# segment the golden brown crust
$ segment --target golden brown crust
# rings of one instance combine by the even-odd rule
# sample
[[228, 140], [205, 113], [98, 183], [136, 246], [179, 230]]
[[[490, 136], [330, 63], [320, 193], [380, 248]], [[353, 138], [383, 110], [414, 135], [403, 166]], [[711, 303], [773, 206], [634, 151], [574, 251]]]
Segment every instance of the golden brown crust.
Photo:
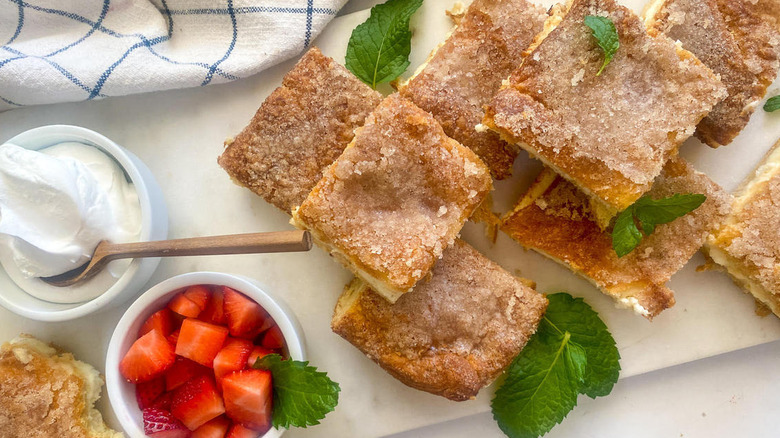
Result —
[[232, 141], [226, 142], [227, 147], [217, 161], [236, 182], [248, 188], [288, 214], [303, 201], [322, 175], [322, 171], [340, 155], [352, 139], [354, 129], [362, 125], [366, 117], [381, 100], [381, 95], [364, 84], [345, 68], [313, 46], [284, 78], [282, 86], [276, 89], [263, 103], [247, 127]]
[[400, 93], [425, 110], [433, 114], [448, 135], [473, 150], [487, 164], [495, 178], [504, 179], [510, 175], [517, 150], [505, 142], [495, 132], [477, 132], [474, 127], [481, 122], [484, 112], [482, 108], [499, 88], [502, 82], [516, 67], [521, 54], [541, 30], [547, 14], [544, 9], [525, 0], [475, 0], [468, 8], [449, 38], [438, 48], [422, 70], [399, 88]]
[[[554, 24], [563, 15], [559, 24], [535, 47], [524, 53], [522, 63], [494, 98], [488, 108], [483, 123], [524, 148], [614, 212], [625, 209], [647, 191], [667, 160], [675, 155], [679, 145], [693, 133], [695, 126], [718, 101], [725, 97], [725, 90], [713, 73], [691, 54], [681, 49], [666, 37], [650, 37], [638, 17], [612, 0], [575, 0], [547, 21]], [[600, 76], [595, 76], [605, 57], [583, 20], [586, 15], [608, 16], [616, 25], [620, 38], [620, 47], [613, 59]]]
[[[63, 438], [119, 438], [123, 435], [109, 429], [103, 424], [100, 414], [93, 410], [93, 405], [99, 394], [101, 382], [97, 372], [87, 365], [75, 360], [70, 353], [57, 354], [53, 349], [28, 336], [23, 336], [3, 345], [0, 349], [0, 436], [6, 437]], [[89, 372], [84, 372], [85, 367], [89, 367]]]
[[777, 74], [780, 45], [780, 34], [760, 17], [745, 0], [660, 0], [663, 4], [657, 8], [653, 17], [647, 17], [648, 31], [652, 34], [662, 33], [675, 40], [681, 41], [685, 49], [691, 51], [706, 65], [719, 75], [728, 92], [728, 97], [714, 107], [708, 115], [697, 126], [696, 136], [712, 147], [729, 144], [747, 124], [751, 116]]
[[514, 211], [506, 216], [501, 229], [520, 243], [566, 265], [575, 272], [587, 278], [607, 294], [618, 300], [619, 304], [631, 307], [650, 319], [675, 303], [673, 293], [664, 284], [680, 269], [701, 246], [709, 233], [727, 215], [730, 196], [704, 175], [697, 172], [682, 159], [676, 158], [667, 163], [648, 196], [662, 198], [678, 193], [703, 193], [709, 198], [698, 210], [668, 224], [661, 225], [632, 252], [620, 259], [612, 248], [610, 232], [601, 230], [596, 223], [587, 197], [549, 169], [545, 169], [527, 195], [520, 202]]
[[545, 298], [462, 241], [458, 240], [446, 250], [442, 259], [437, 263], [430, 280], [419, 283], [413, 291], [403, 296], [392, 306], [358, 280], [353, 281], [339, 300], [332, 323], [332, 330], [354, 345], [405, 385], [458, 401], [475, 397], [479, 390], [490, 383], [506, 368], [536, 330], [547, 304]]
[[356, 132], [355, 139], [338, 159], [325, 171], [324, 176], [293, 216], [296, 226], [312, 230], [313, 236], [331, 252], [337, 252], [350, 269], [380, 292], [392, 291], [384, 295], [391, 300], [408, 291], [422, 278], [428, 274], [444, 249], [451, 245], [464, 223], [493, 187], [487, 167], [473, 152], [445, 135], [441, 127], [431, 115], [396, 94], [385, 99], [367, 119], [365, 125]]
[[780, 0], [746, 0], [748, 5], [752, 8], [754, 12], [760, 16], [768, 23], [774, 26], [780, 32]]

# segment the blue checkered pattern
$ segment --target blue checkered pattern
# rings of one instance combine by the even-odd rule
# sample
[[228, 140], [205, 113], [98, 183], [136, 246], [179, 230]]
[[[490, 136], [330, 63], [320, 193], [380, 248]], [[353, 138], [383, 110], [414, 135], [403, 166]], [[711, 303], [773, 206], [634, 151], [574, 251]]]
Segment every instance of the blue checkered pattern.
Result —
[[301, 53], [318, 33], [337, 13], [346, 0], [285, 0], [281, 1], [239, 0], [0, 0], [0, 82], [0, 110], [44, 103], [89, 100], [111, 96], [220, 83], [246, 77]]

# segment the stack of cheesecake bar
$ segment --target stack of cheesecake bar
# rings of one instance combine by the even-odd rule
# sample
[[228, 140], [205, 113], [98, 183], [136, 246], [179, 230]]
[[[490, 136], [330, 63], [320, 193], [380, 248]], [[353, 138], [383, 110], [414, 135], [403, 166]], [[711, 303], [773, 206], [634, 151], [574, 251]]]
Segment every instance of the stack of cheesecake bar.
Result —
[[[458, 238], [462, 226], [488, 199], [493, 179], [509, 178], [515, 158], [522, 148], [546, 165], [526, 194], [496, 223], [516, 241], [570, 267], [621, 304], [650, 319], [674, 304], [674, 294], [665, 284], [706, 242], [708, 253], [759, 298], [780, 313], [780, 213], [775, 202], [780, 203], [780, 152], [773, 153], [754, 181], [735, 199], [677, 155], [678, 148], [692, 134], [713, 147], [729, 144], [744, 127], [778, 72], [780, 45], [773, 0], [657, 0], [647, 7], [644, 20], [612, 0], [570, 0], [547, 11], [524, 0], [477, 0], [454, 16], [457, 26], [412, 77], [398, 85], [398, 92], [384, 98], [316, 48], [309, 50], [262, 105], [248, 126], [228, 143], [218, 162], [233, 178], [291, 216], [293, 225], [311, 231], [317, 243], [356, 275], [338, 300], [331, 328], [405, 384], [455, 400], [471, 399], [505, 369], [535, 331], [548, 303], [529, 280], [517, 278]], [[683, 193], [704, 193], [708, 200], [692, 213], [659, 227], [628, 255], [619, 259], [611, 246], [610, 225], [614, 216], [644, 195], [659, 198]], [[620, 48], [604, 73], [596, 75], [604, 58], [583, 21], [588, 14], [609, 17], [620, 36]]]

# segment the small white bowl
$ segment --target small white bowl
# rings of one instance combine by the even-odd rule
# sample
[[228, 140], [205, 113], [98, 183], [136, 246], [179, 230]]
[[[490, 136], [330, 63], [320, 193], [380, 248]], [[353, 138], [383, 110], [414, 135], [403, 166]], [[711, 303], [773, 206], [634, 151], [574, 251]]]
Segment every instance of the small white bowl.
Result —
[[[168, 235], [168, 214], [162, 193], [152, 173], [138, 157], [104, 136], [85, 128], [66, 125], [49, 125], [26, 131], [12, 138], [7, 142], [32, 150], [37, 150], [63, 142], [73, 141], [94, 146], [113, 158], [123, 168], [130, 180], [135, 186], [141, 206], [142, 221], [140, 241], [165, 240]], [[75, 319], [107, 307], [120, 305], [139, 292], [148, 281], [159, 264], [160, 258], [143, 258], [133, 260], [127, 269], [113, 285], [101, 295], [89, 301], [72, 304], [53, 303], [39, 299], [27, 293], [13, 282], [4, 269], [0, 268], [0, 305], [21, 316], [40, 321], [63, 321]]]
[[[152, 314], [161, 309], [178, 293], [190, 286], [201, 284], [227, 286], [243, 294], [257, 302], [274, 320], [282, 332], [290, 358], [296, 360], [305, 360], [305, 342], [302, 330], [294, 314], [284, 302], [263, 290], [257, 281], [243, 276], [216, 272], [195, 272], [181, 275], [170, 278], [154, 286], [138, 298], [127, 310], [118, 323], [110, 340], [107, 353], [105, 374], [107, 392], [111, 406], [125, 432], [132, 438], [144, 436], [142, 414], [137, 404], [135, 393], [135, 385], [126, 381], [119, 372], [119, 363], [136, 339], [139, 330], [144, 321]], [[261, 438], [279, 438], [285, 431], [272, 428]]]

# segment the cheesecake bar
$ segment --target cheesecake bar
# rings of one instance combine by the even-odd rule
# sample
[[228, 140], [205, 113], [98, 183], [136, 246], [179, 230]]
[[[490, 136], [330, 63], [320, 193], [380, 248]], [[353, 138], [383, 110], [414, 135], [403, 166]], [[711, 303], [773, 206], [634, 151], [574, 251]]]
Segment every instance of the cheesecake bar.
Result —
[[667, 224], [660, 225], [629, 254], [619, 259], [612, 247], [611, 233], [599, 227], [587, 197], [573, 185], [549, 169], [545, 169], [515, 208], [503, 220], [501, 229], [525, 247], [536, 251], [564, 265], [590, 281], [607, 295], [613, 297], [619, 305], [632, 308], [637, 313], [651, 319], [675, 303], [673, 292], [665, 285], [674, 273], [683, 267], [704, 242], [708, 235], [727, 215], [731, 197], [703, 174], [696, 171], [683, 159], [675, 158], [667, 163], [648, 195], [656, 199], [684, 193], [698, 193], [707, 195], [707, 201], [696, 210]]
[[737, 284], [744, 288], [771, 309], [776, 315], [780, 316], [780, 207], [780, 142], [771, 150], [752, 178], [737, 191], [731, 214], [720, 228], [708, 239], [705, 250], [711, 259], [724, 267]]
[[470, 150], [447, 136], [432, 116], [396, 93], [385, 99], [367, 119], [365, 125], [357, 130], [354, 139], [341, 156], [324, 172], [324, 176], [293, 215], [293, 224], [300, 228], [310, 230], [315, 241], [323, 247], [392, 303], [429, 273], [434, 263], [452, 243], [469, 217], [492, 188], [492, 180], [485, 164]]
[[547, 305], [547, 300], [529, 286], [527, 281], [515, 277], [462, 241], [458, 239], [453, 246], [445, 250], [443, 258], [437, 263], [430, 280], [420, 282], [413, 291], [403, 296], [394, 304], [390, 304], [361, 280], [356, 279], [348, 285], [338, 301], [332, 323], [332, 330], [354, 345], [393, 376], [408, 386], [458, 401], [474, 398], [481, 388], [489, 384], [509, 365], [535, 331]]
[[[679, 145], [693, 133], [697, 124], [725, 95], [725, 88], [709, 68], [666, 36], [649, 36], [642, 22], [633, 12], [611, 0], [571, 0], [565, 5], [556, 5], [542, 32], [523, 56], [522, 63], [488, 105], [483, 123], [500, 134], [509, 142], [520, 146], [577, 186], [612, 215], [630, 206], [649, 189], [668, 159], [675, 156]], [[590, 15], [603, 16], [613, 21], [619, 36], [620, 46], [610, 64], [597, 76], [605, 56], [583, 19]]]
[[645, 22], [651, 35], [662, 34], [681, 42], [684, 48], [690, 51], [717, 74], [727, 89], [728, 96], [714, 107], [710, 113], [698, 124], [695, 135], [706, 144], [713, 147], [729, 144], [747, 124], [778, 72], [778, 58], [780, 47], [780, 36], [773, 26], [766, 22], [756, 13], [747, 0], [656, 0], [649, 5], [645, 12]]
[[400, 93], [423, 109], [430, 112], [441, 124], [446, 134], [471, 149], [487, 164], [495, 178], [504, 179], [510, 175], [517, 152], [515, 147], [506, 143], [494, 132], [477, 132], [474, 127], [481, 123], [484, 112], [483, 107], [498, 90], [502, 82], [517, 66], [523, 52], [542, 29], [547, 14], [544, 9], [525, 0], [475, 0], [467, 9], [450, 35], [429, 57], [413, 76], [399, 87]]
[[303, 201], [322, 176], [322, 171], [340, 155], [352, 139], [354, 129], [362, 125], [366, 117], [381, 102], [382, 96], [363, 83], [349, 71], [314, 47], [310, 49], [284, 78], [282, 85], [269, 95], [246, 128], [232, 140], [226, 141], [226, 148], [217, 161], [237, 183], [248, 188], [288, 214]]

